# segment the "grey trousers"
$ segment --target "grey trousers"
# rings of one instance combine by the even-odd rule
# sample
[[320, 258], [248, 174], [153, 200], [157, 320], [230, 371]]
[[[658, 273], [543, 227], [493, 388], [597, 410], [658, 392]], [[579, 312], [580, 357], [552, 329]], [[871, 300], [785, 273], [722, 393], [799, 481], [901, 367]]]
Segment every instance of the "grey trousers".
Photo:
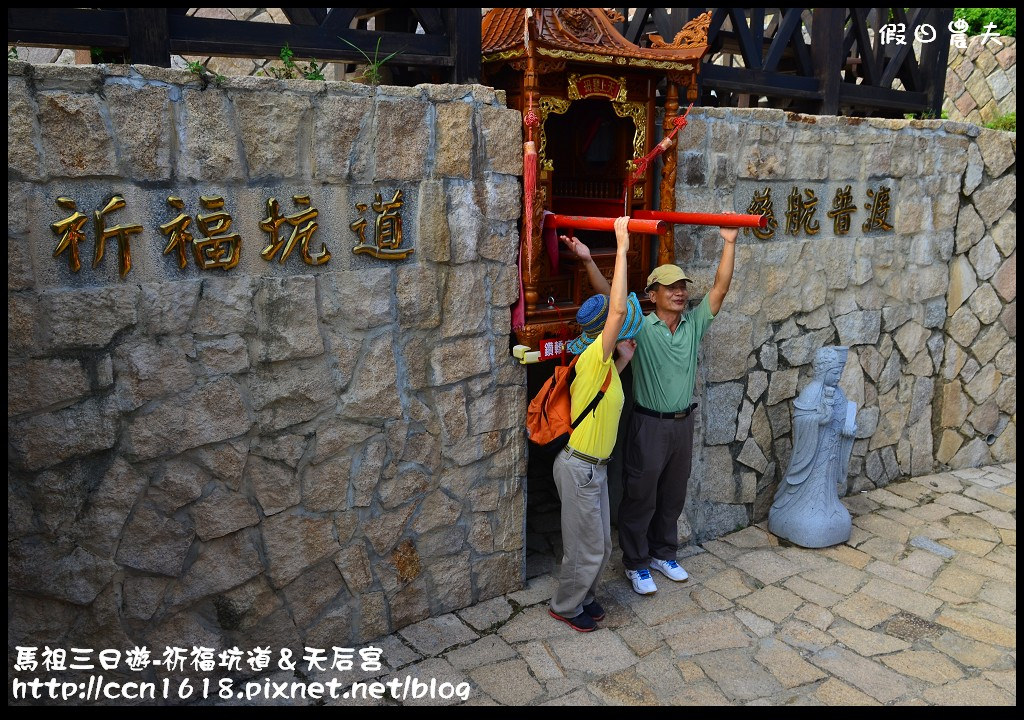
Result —
[[561, 501], [561, 526], [563, 550], [558, 587], [550, 603], [551, 610], [562, 617], [571, 618], [581, 614], [583, 605], [594, 601], [599, 578], [611, 555], [610, 515], [607, 482], [607, 466], [596, 466], [578, 458], [560, 452], [554, 463], [553, 475]]
[[633, 412], [627, 433], [623, 481], [623, 494], [618, 517], [619, 541], [625, 569], [634, 570], [648, 567], [651, 558], [675, 561], [678, 548], [678, 520], [684, 508], [691, 467], [694, 424], [694, 412], [683, 419], [661, 419]]

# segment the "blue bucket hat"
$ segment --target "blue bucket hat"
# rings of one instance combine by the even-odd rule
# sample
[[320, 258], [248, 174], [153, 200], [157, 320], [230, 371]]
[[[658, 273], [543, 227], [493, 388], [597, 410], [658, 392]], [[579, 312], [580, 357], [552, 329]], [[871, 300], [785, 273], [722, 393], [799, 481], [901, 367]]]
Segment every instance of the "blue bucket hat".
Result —
[[[568, 351], [575, 355], [579, 355], [595, 340], [599, 337], [606, 322], [609, 304], [609, 296], [598, 294], [591, 297], [582, 304], [575, 319], [582, 329], [581, 335], [570, 342], [567, 347]], [[632, 292], [627, 296], [626, 311], [626, 316], [616, 341], [631, 339], [638, 333], [643, 321], [643, 312], [636, 294]]]

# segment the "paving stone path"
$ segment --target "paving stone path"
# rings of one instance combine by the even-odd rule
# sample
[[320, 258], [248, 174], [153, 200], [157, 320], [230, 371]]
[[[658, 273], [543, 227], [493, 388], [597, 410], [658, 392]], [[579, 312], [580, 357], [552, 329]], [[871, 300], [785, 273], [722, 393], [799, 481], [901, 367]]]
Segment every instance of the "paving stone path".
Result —
[[[1016, 469], [1015, 463], [921, 477], [843, 499], [855, 518], [850, 542], [823, 550], [806, 550], [778, 540], [761, 523], [692, 549], [682, 561], [692, 579], [679, 585], [657, 575], [659, 590], [654, 596], [637, 596], [625, 580], [617, 551], [604, 577], [602, 600], [608, 615], [595, 633], [577, 633], [547, 615], [547, 602], [557, 582], [550, 573], [532, 578], [524, 589], [445, 616], [425, 620], [378, 641], [390, 670], [378, 679], [413, 677], [471, 685], [468, 705], [1016, 705]], [[404, 704], [461, 704], [457, 698], [409, 701]], [[364, 704], [395, 704], [386, 699]]]

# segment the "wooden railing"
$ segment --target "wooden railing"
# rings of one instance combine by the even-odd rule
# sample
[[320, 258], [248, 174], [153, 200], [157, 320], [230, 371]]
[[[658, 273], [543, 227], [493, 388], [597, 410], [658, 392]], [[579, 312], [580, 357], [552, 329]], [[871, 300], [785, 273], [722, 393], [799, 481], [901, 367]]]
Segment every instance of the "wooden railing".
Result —
[[[817, 114], [898, 116], [908, 113], [937, 117], [941, 112], [953, 9], [947, 8], [816, 8], [714, 8], [708, 35], [709, 51], [699, 75], [700, 105], [747, 106], [759, 104]], [[339, 39], [347, 40], [371, 56], [400, 52], [390, 63], [396, 85], [423, 82], [476, 82], [480, 74], [480, 8], [283, 8], [291, 24], [259, 23], [188, 16], [185, 8], [57, 9], [12, 8], [8, 10], [8, 44], [95, 48], [133, 63], [169, 66], [171, 54], [275, 57], [287, 43], [297, 58], [364, 63], [363, 55]], [[705, 8], [638, 8], [619, 30], [631, 41], [644, 45], [651, 31], [670, 41], [686, 22], [700, 14]], [[881, 43], [880, 29], [891, 22], [905, 25], [906, 44]], [[935, 40], [914, 46], [914, 30], [928, 26], [935, 30]], [[365, 29], [372, 16], [375, 29]]]
[[[481, 29], [480, 8], [347, 8], [319, 9], [282, 8], [291, 24], [260, 23], [189, 16], [186, 8], [79, 9], [71, 8], [13, 8], [8, 10], [8, 44], [71, 48], [94, 48], [132, 63], [169, 67], [171, 55], [205, 55], [276, 58], [286, 43], [297, 58], [366, 63], [361, 53], [341, 40], [345, 39], [373, 58], [399, 53], [387, 66], [397, 71], [399, 85], [420, 82], [476, 83], [480, 77]], [[365, 29], [369, 17], [374, 18], [374, 30]]]
[[[755, 106], [763, 96], [768, 106], [816, 114], [902, 117], [906, 113], [937, 117], [941, 112], [951, 32], [948, 27], [953, 18], [953, 8], [920, 8], [907, 11], [900, 8], [714, 8], [707, 39], [711, 48], [699, 73], [700, 104], [723, 106]], [[667, 42], [690, 20], [706, 10], [702, 8], [637, 8], [630, 22], [621, 24], [621, 32], [631, 41], [644, 45], [648, 33], [659, 33]], [[888, 24], [902, 24], [907, 44], [881, 43], [881, 28]], [[934, 30], [934, 40], [914, 45], [915, 29]]]

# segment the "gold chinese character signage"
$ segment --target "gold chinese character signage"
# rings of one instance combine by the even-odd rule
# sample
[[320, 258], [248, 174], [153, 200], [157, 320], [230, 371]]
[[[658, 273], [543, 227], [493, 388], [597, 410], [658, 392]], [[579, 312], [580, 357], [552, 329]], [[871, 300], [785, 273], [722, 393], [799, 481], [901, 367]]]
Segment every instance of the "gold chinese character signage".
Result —
[[788, 197], [788, 208], [786, 214], [787, 221], [786, 228], [787, 234], [796, 235], [803, 229], [807, 235], [813, 235], [818, 233], [820, 228], [818, 222], [813, 219], [817, 203], [817, 199], [812, 189], [804, 189], [804, 197], [801, 196], [795, 185]]
[[[358, 242], [353, 248], [353, 254], [367, 254], [380, 259], [403, 259], [413, 252], [414, 248], [401, 248], [402, 238], [402, 219], [399, 211], [403, 204], [403, 191], [398, 189], [390, 202], [384, 202], [379, 192], [375, 194], [375, 201], [370, 207], [377, 215], [374, 224], [374, 238], [371, 243], [366, 240], [367, 219], [361, 217], [350, 224], [350, 229], [358, 236]], [[362, 214], [369, 207], [364, 203], [356, 203], [355, 208]]]
[[[816, 216], [819, 198], [815, 189], [792, 186], [786, 198], [784, 233], [793, 236], [816, 236], [822, 229]], [[866, 188], [866, 202], [863, 207], [869, 217], [860, 225], [861, 232], [890, 232], [894, 230], [890, 215], [892, 211], [890, 188], [884, 185]], [[859, 210], [850, 184], [835, 189], [831, 208], [824, 215], [832, 221], [833, 233], [837, 236], [848, 235], [853, 225], [852, 216]], [[752, 233], [761, 240], [773, 239], [780, 224], [775, 215], [772, 187], [766, 186], [762, 189], [754, 189], [746, 213], [764, 215], [768, 219], [766, 228], [748, 228], [743, 232]]]
[[864, 208], [869, 211], [869, 217], [862, 227], [862, 231], [867, 232], [878, 229], [885, 231], [892, 230], [893, 226], [889, 224], [887, 219], [890, 209], [890, 188], [882, 186], [876, 191], [868, 188], [867, 193], [871, 201], [865, 204]]
[[[208, 214], [196, 214], [197, 228], [204, 237], [197, 239], [187, 230], [192, 218], [182, 212], [175, 218], [160, 226], [160, 232], [170, 238], [162, 254], [176, 253], [179, 269], [184, 269], [187, 265], [187, 256], [186, 249], [190, 246], [197, 267], [203, 270], [209, 270], [219, 268], [226, 271], [236, 266], [240, 260], [241, 238], [238, 233], [227, 233], [233, 221], [231, 215], [223, 210], [224, 201], [222, 196], [201, 196], [200, 201], [204, 209], [218, 211]], [[180, 211], [185, 209], [182, 198], [171, 196], [166, 199], [170, 206]]]
[[[107, 240], [117, 237], [120, 277], [124, 278], [132, 268], [130, 242], [130, 235], [141, 233], [143, 228], [139, 224], [107, 226], [108, 215], [126, 207], [126, 201], [119, 195], [113, 195], [104, 205], [102, 209], [94, 211], [94, 225], [95, 235], [93, 268], [97, 267], [104, 256]], [[88, 220], [87, 216], [77, 211], [77, 204], [72, 198], [60, 197], [56, 202], [58, 206], [75, 212], [68, 217], [51, 224], [51, 229], [61, 238], [53, 254], [55, 258], [67, 251], [70, 269], [74, 272], [78, 272], [81, 266], [79, 255], [78, 243], [86, 238], [83, 228]]]
[[766, 187], [763, 193], [759, 194], [755, 191], [753, 198], [747, 210], [747, 214], [761, 215], [765, 217], [767, 221], [765, 228], [752, 228], [754, 235], [762, 240], [771, 238], [778, 226], [778, 222], [774, 214], [774, 206], [772, 200], [770, 187]]
[[833, 202], [833, 208], [826, 213], [829, 218], [833, 219], [834, 227], [834, 233], [837, 235], [846, 235], [849, 231], [851, 227], [850, 215], [857, 210], [853, 199], [850, 185], [847, 185], [843, 188], [837, 189], [835, 195]]
[[[223, 196], [200, 196], [201, 211], [192, 218], [182, 197], [171, 195], [165, 201], [176, 216], [156, 228], [166, 239], [162, 254], [169, 257], [183, 271], [189, 266], [189, 257], [199, 270], [229, 270], [237, 266], [241, 257], [243, 239], [238, 232], [230, 232], [235, 219], [226, 209]], [[296, 209], [289, 214], [283, 211], [277, 197], [266, 200], [265, 215], [257, 224], [268, 238], [259, 256], [266, 261], [284, 264], [294, 252], [307, 266], [325, 265], [333, 257], [324, 242], [316, 249], [314, 235], [320, 227], [318, 209], [313, 207], [309, 195], [297, 194], [291, 197]], [[390, 201], [385, 201], [378, 191], [372, 204], [356, 203], [356, 209], [361, 213], [371, 208], [376, 214], [372, 226], [373, 240], [366, 240], [368, 221], [362, 217], [349, 225], [359, 239], [352, 252], [390, 260], [407, 258], [415, 249], [401, 246], [403, 241], [401, 209], [404, 203], [403, 192], [398, 189]], [[93, 212], [92, 225], [94, 245], [93, 268], [97, 267], [104, 257], [108, 240], [117, 239], [119, 273], [123, 279], [132, 269], [131, 236], [143, 233], [143, 225], [117, 221], [128, 204], [120, 194], [114, 194]], [[53, 252], [54, 259], [66, 255], [70, 271], [77, 273], [81, 269], [80, 244], [89, 240], [90, 215], [78, 211], [76, 200], [68, 197], [58, 197], [55, 204], [71, 214], [49, 225], [59, 239]]]
[[231, 215], [222, 210], [225, 202], [221, 196], [207, 197], [200, 197], [201, 204], [207, 209], [219, 211], [208, 215], [196, 214], [197, 224], [205, 239], [195, 242], [197, 262], [202, 269], [220, 268], [227, 270], [236, 266], [240, 258], [241, 236], [237, 233], [227, 233], [233, 221]]
[[88, 216], [78, 212], [76, 203], [69, 198], [61, 197], [56, 202], [58, 206], [74, 211], [72, 215], [51, 225], [52, 230], [61, 237], [53, 254], [55, 258], [67, 251], [70, 269], [74, 272], [78, 272], [81, 266], [78, 243], [86, 239], [86, 235], [82, 231], [83, 226], [88, 222]]
[[[270, 198], [267, 203], [267, 217], [262, 220], [259, 227], [270, 235], [270, 242], [260, 254], [266, 261], [272, 261], [277, 253], [284, 247], [278, 262], [282, 265], [300, 241], [300, 256], [307, 265], [318, 265], [326, 263], [332, 256], [324, 244], [316, 255], [310, 255], [309, 242], [319, 226], [314, 220], [319, 214], [317, 209], [309, 207], [291, 215], [280, 215], [278, 201], [274, 198]], [[296, 204], [302, 206], [310, 206], [309, 195], [296, 195], [292, 197]], [[280, 227], [286, 223], [293, 227], [287, 242], [279, 234]]]

